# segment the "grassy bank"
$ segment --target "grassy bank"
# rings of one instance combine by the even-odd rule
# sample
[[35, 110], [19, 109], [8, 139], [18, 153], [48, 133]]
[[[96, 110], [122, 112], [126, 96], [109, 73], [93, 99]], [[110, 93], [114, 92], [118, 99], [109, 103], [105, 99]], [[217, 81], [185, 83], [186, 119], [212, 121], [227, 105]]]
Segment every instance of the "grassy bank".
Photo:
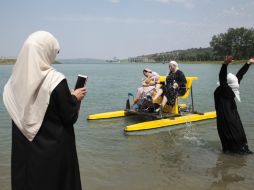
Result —
[[[211, 61], [213, 60], [209, 61], [180, 61], [176, 60], [177, 62], [181, 64], [181, 63], [186, 64], [220, 64], [224, 62], [222, 61]], [[156, 64], [160, 63], [161, 65], [161, 62], [128, 62], [128, 60], [121, 60], [121, 63], [130, 63], [130, 64], [134, 63], [143, 64], [141, 63], [148, 64], [146, 63]], [[235, 64], [239, 64], [244, 63], [248, 60], [234, 60], [233, 64], [234, 63]], [[170, 62], [165, 62], [165, 64], [167, 64]]]
[[[192, 64], [220, 64], [224, 62], [222, 61], [178, 61], [179, 63]], [[247, 60], [234, 60], [233, 64], [234, 63], [235, 64], [246, 63]]]
[[14, 64], [16, 61], [16, 59], [0, 59], [0, 64]]
[[[0, 65], [14, 64], [15, 64], [16, 60], [17, 59], [0, 59]], [[57, 61], [55, 61], [54, 64], [63, 64], [61, 62]]]

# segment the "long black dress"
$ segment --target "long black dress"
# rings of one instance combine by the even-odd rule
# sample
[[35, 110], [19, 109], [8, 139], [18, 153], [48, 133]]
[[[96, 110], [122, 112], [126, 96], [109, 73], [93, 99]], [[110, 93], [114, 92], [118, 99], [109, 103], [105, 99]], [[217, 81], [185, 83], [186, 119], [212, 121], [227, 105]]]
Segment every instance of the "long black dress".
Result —
[[[183, 72], [179, 70], [178, 69], [175, 73], [171, 72], [168, 75], [166, 79], [166, 84], [163, 89], [163, 93], [167, 98], [167, 104], [173, 106], [175, 103], [177, 96], [181, 96], [185, 94], [186, 90], [186, 81], [187, 83], [185, 76]], [[174, 88], [173, 85], [176, 82], [178, 84], [178, 88]]]
[[13, 121], [12, 124], [12, 159], [11, 161], [12, 165], [11, 170], [12, 190], [82, 190], [81, 185], [78, 160], [77, 155], [75, 141], [75, 137], [73, 125], [77, 121], [79, 106], [76, 97], [71, 95], [65, 78], [53, 91], [50, 98], [50, 102], [41, 127], [38, 133], [32, 142], [28, 141], [23, 135]]
[[[214, 95], [215, 103], [215, 107], [217, 115], [217, 128], [220, 139], [222, 144], [223, 152], [227, 153], [228, 152], [243, 154], [244, 153], [251, 153], [249, 150], [245, 133], [240, 117], [238, 113], [236, 103], [234, 99], [235, 95], [231, 88], [227, 83], [227, 64], [222, 64], [222, 66], [219, 75], [220, 86], [215, 90]], [[244, 75], [249, 68], [249, 64], [246, 63], [238, 72], [236, 76], [238, 79], [239, 85]]]

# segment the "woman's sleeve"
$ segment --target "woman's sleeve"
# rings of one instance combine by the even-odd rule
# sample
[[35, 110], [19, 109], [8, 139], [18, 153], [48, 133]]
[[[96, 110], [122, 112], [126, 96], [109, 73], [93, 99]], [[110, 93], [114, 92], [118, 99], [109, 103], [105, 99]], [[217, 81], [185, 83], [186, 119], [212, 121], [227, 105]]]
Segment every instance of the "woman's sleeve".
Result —
[[181, 86], [185, 86], [187, 82], [186, 79], [186, 78], [183, 72], [181, 72], [183, 71], [179, 72], [179, 78], [178, 85]]
[[71, 95], [66, 79], [64, 79], [64, 80], [60, 82], [53, 92], [54, 94], [54, 98], [56, 102], [58, 109], [59, 114], [64, 124], [73, 124], [77, 121], [79, 109], [80, 104], [79, 103], [77, 99], [74, 95]]
[[241, 81], [244, 75], [245, 75], [249, 68], [250, 64], [245, 63], [242, 67], [238, 72], [236, 75], [236, 76], [238, 79], [238, 80], [239, 85]]
[[227, 85], [227, 68], [228, 64], [222, 64], [221, 69], [219, 75], [219, 81], [221, 86]]

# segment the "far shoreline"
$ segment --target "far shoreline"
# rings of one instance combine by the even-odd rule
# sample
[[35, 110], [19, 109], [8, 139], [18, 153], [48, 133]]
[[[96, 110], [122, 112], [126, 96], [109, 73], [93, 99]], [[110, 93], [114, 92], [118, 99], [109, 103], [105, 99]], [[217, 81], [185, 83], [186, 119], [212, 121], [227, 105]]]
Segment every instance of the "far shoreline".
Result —
[[[12, 65], [16, 63], [16, 59], [0, 59], [0, 65]], [[59, 61], [55, 61], [54, 64], [63, 64]]]
[[[223, 60], [221, 61], [208, 60], [204, 61], [180, 61], [176, 60], [178, 63], [183, 64], [219, 64], [223, 63]], [[168, 64], [168, 62], [163, 62], [165, 63], [159, 62], [130, 62], [126, 60], [121, 60], [120, 63], [113, 63], [116, 64], [128, 63], [131, 64]], [[11, 65], [15, 64], [16, 60], [17, 59], [0, 59], [0, 65]], [[234, 60], [233, 64], [234, 63], [237, 64], [246, 63], [247, 60]], [[65, 64], [59, 61], [57, 61], [53, 64]], [[75, 60], [74, 58], [73, 60]]]
[[0, 59], [0, 65], [8, 65], [15, 64], [16, 60], [17, 59]]
[[[223, 60], [216, 61], [212, 60], [200, 61], [188, 61], [174, 60], [176, 61], [180, 64], [222, 64], [223, 62]], [[116, 64], [127, 63], [132, 64], [136, 64], [134, 63], [139, 64], [169, 64], [170, 61], [160, 62], [129, 62], [125, 60], [124, 60], [119, 63], [114, 63]], [[240, 64], [245, 63], [248, 61], [246, 60], [234, 60], [233, 64]]]

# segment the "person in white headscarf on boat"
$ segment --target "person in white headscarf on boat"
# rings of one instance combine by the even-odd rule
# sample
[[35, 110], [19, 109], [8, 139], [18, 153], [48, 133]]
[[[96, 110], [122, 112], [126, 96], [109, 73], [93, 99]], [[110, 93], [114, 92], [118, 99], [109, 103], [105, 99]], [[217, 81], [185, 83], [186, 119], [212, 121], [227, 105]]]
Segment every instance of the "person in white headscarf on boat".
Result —
[[4, 104], [12, 120], [12, 141], [11, 164], [11, 176], [12, 190], [71, 190], [81, 190], [81, 184], [79, 168], [75, 142], [75, 137], [73, 125], [77, 121], [80, 102], [86, 94], [86, 88], [80, 88], [71, 92], [68, 87], [67, 82], [64, 75], [56, 71], [52, 66], [59, 51], [60, 47], [56, 38], [48, 32], [44, 31], [38, 31], [31, 34], [24, 43], [12, 71], [10, 78], [4, 88], [3, 99]]
[[136, 100], [135, 98], [134, 103], [137, 103], [138, 101], [139, 100], [146, 95], [152, 95], [154, 92], [155, 91], [159, 89], [159, 85], [160, 75], [156, 72], [155, 72], [150, 69], [147, 68], [143, 70], [143, 74], [145, 77], [146, 78], [142, 80], [142, 86], [137, 89]]
[[235, 101], [235, 97], [240, 103], [241, 101], [240, 96], [240, 92], [239, 88], [243, 77], [249, 69], [250, 65], [254, 63], [254, 59], [253, 58], [246, 62], [242, 67], [237, 73], [236, 75], [227, 72], [228, 65], [233, 62], [233, 56], [227, 56], [221, 68], [219, 75], [219, 80], [218, 85], [219, 85], [216, 89], [214, 93], [215, 106], [217, 117], [217, 128], [219, 136], [221, 141], [223, 153], [227, 153], [248, 154], [253, 153], [249, 149], [245, 132], [237, 109], [237, 105]]
[[162, 99], [161, 106], [155, 111], [162, 111], [165, 105], [167, 104], [169, 107], [170, 113], [172, 109], [176, 102], [177, 97], [180, 96], [184, 95], [186, 91], [186, 84], [187, 82], [184, 73], [180, 70], [179, 69], [178, 63], [175, 61], [170, 61], [169, 66], [169, 73], [166, 78], [165, 84], [162, 89], [160, 89], [153, 99], [153, 103], [154, 101], [155, 103], [160, 96], [164, 97]]

